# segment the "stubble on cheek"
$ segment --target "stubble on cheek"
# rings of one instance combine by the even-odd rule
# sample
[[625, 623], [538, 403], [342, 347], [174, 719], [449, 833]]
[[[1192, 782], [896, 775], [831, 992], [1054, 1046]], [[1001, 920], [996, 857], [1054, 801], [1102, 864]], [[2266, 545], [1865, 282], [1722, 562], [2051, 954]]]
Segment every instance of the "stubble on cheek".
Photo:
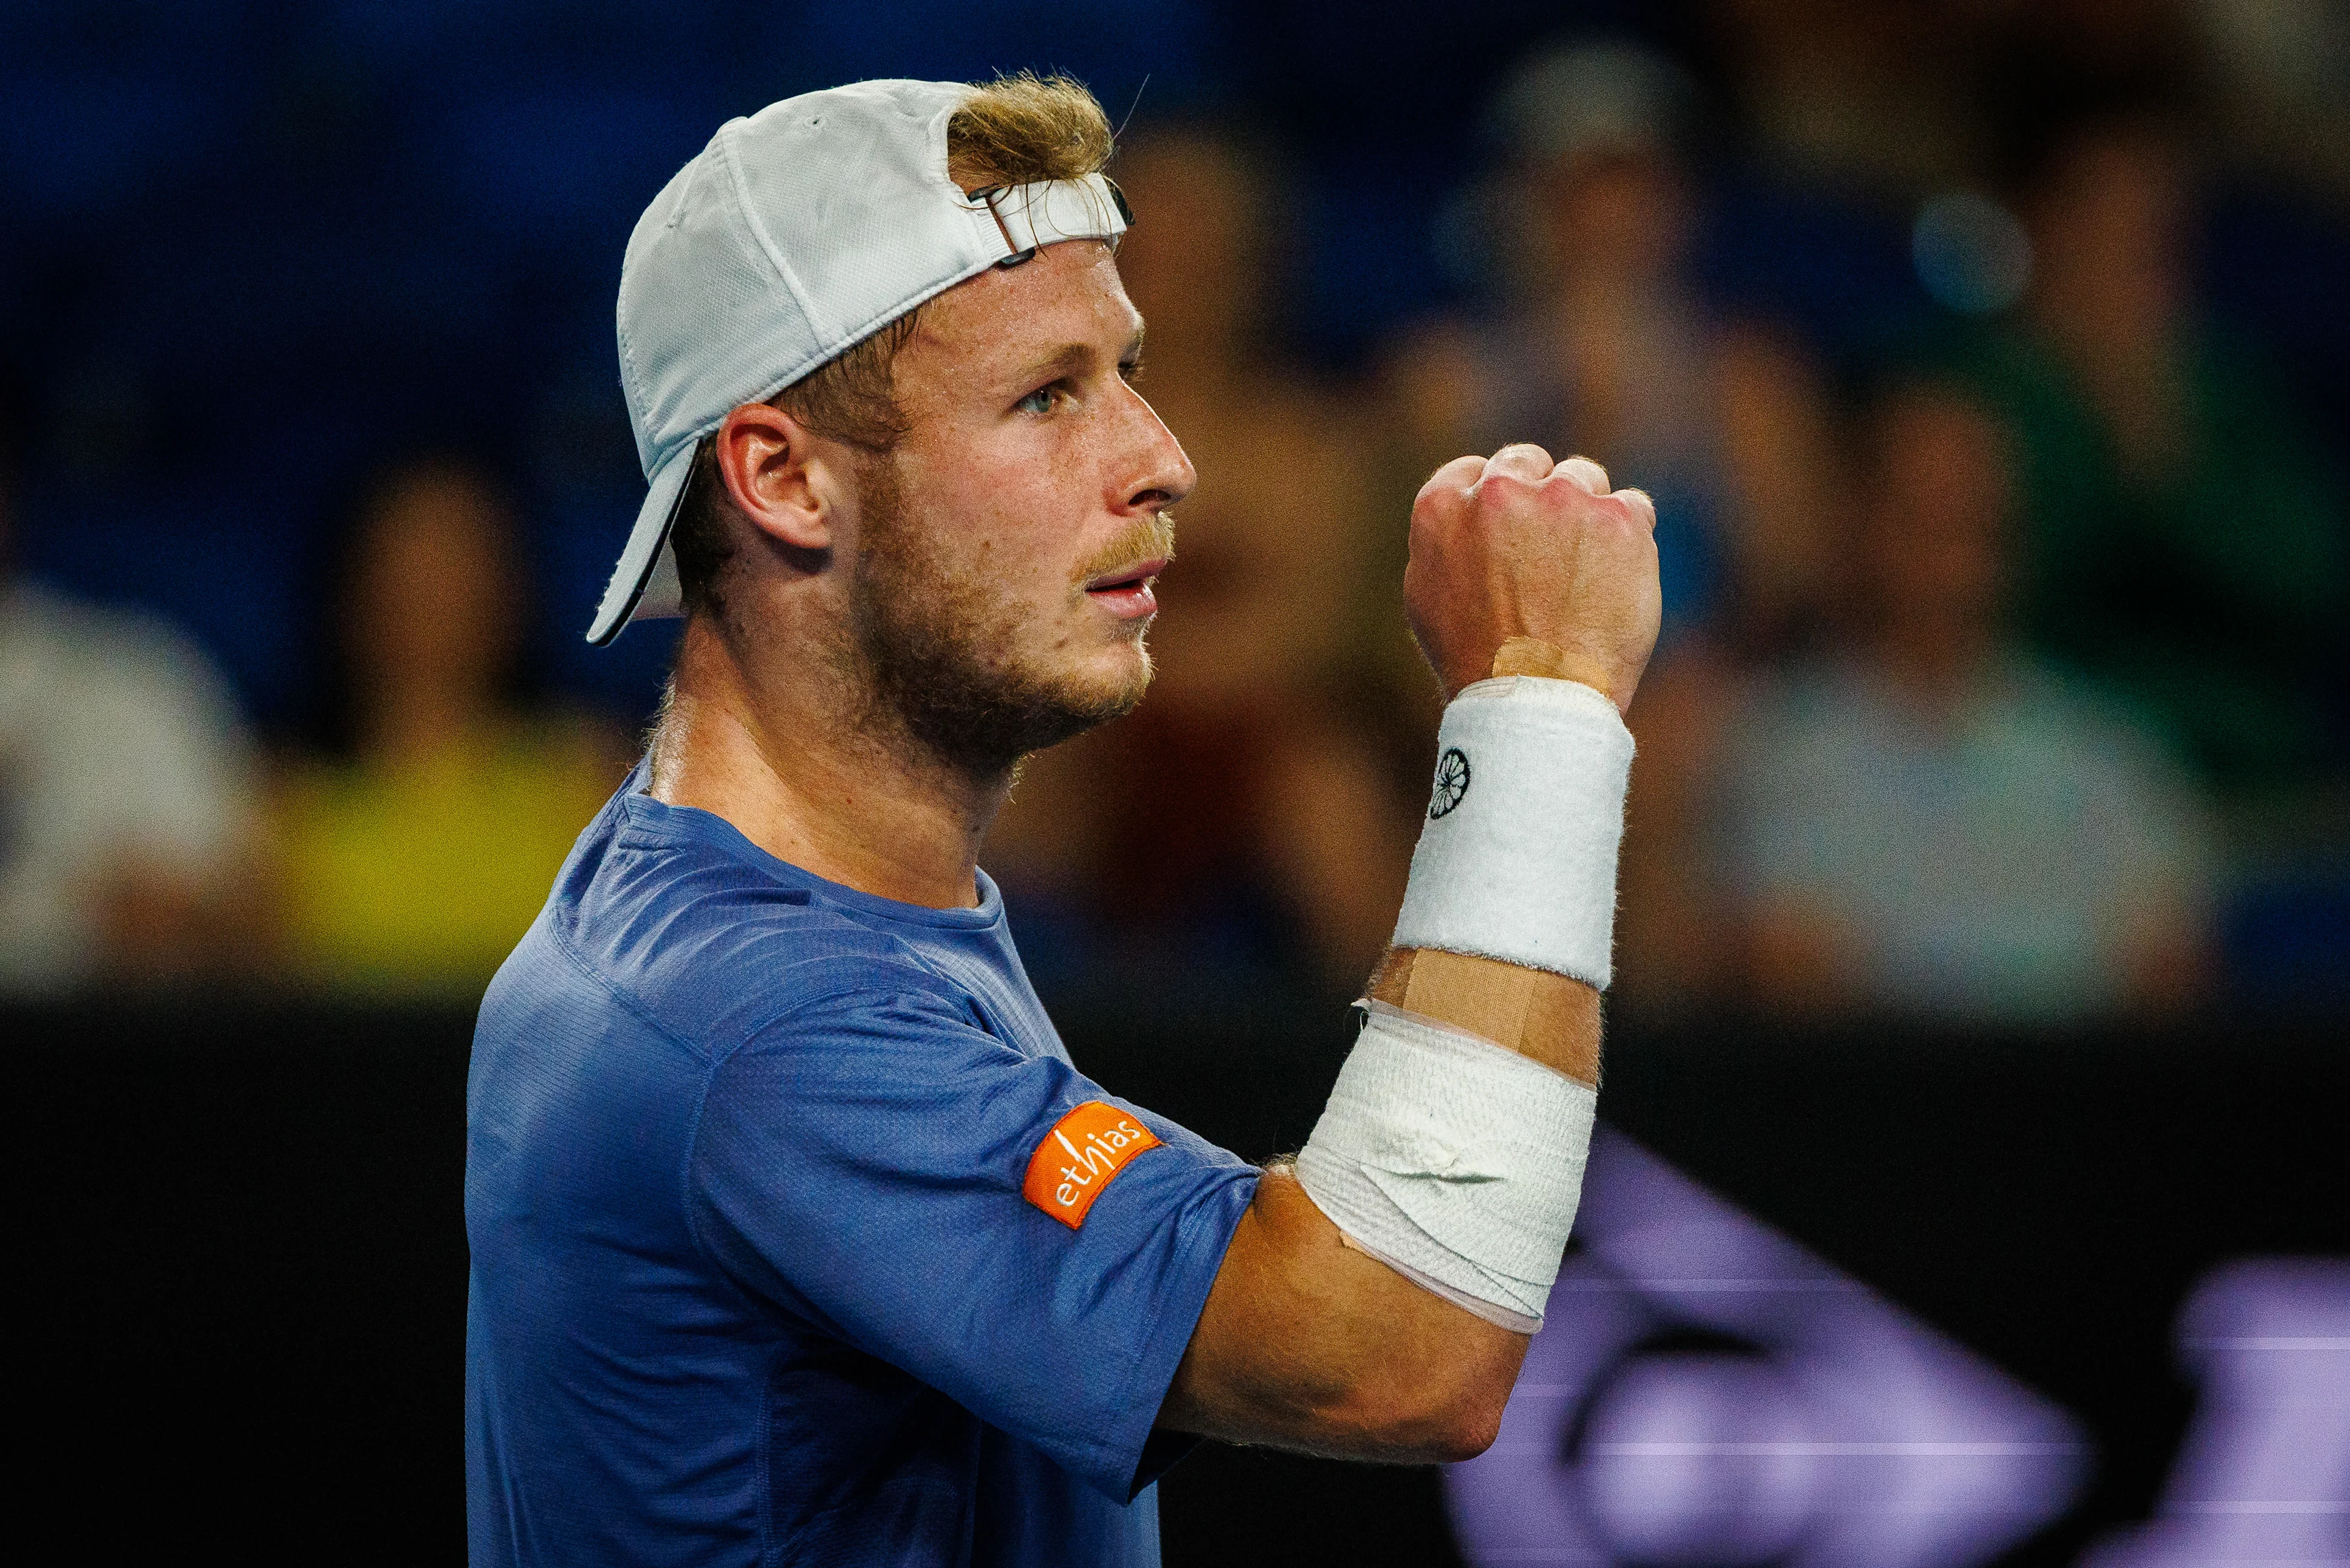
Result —
[[861, 539], [851, 595], [854, 650], [875, 706], [876, 731], [898, 731], [948, 763], [980, 776], [1002, 772], [1020, 759], [1131, 710], [1150, 677], [1147, 651], [1136, 678], [1108, 689], [1066, 664], [1085, 620], [1087, 578], [1156, 554], [1167, 530], [1140, 524], [1105, 548], [1106, 564], [1092, 566], [1066, 585], [1047, 612], [1058, 624], [1039, 639], [1036, 607], [1025, 603], [1009, 581], [992, 541], [980, 540], [965, 557], [940, 546], [910, 507], [894, 462], [884, 457], [870, 464], [860, 483]]

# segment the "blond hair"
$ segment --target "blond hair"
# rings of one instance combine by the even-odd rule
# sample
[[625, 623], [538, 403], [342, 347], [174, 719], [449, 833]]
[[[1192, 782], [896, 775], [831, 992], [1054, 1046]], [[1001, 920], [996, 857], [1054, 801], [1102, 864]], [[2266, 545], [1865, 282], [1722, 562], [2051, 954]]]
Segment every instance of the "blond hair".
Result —
[[[1105, 111], [1089, 89], [1073, 78], [1023, 70], [981, 87], [951, 116], [947, 129], [949, 175], [965, 190], [1085, 177], [1104, 168], [1113, 151], [1113, 133]], [[893, 360], [917, 329], [922, 306], [916, 306], [769, 400], [815, 432], [877, 454], [887, 452], [907, 433], [906, 417], [895, 396]], [[733, 552], [725, 488], [717, 468], [713, 441], [704, 440], [671, 534], [686, 613], [723, 611], [716, 583]]]

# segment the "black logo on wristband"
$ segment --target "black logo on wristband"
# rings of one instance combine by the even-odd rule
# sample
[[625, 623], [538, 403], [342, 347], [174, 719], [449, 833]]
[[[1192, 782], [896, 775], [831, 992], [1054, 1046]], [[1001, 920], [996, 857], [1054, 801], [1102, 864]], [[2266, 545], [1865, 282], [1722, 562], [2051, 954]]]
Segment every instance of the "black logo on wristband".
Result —
[[1467, 757], [1460, 748], [1449, 748], [1442, 754], [1437, 766], [1428, 815], [1432, 820], [1447, 815], [1459, 805], [1469, 787], [1471, 773]]

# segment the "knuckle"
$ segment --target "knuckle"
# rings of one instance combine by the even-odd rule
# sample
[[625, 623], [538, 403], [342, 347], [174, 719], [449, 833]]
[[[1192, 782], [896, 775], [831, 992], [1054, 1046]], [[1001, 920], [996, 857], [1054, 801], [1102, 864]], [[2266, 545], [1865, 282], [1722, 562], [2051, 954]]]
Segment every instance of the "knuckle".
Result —
[[1590, 492], [1563, 471], [1555, 471], [1542, 481], [1539, 488], [1546, 500], [1555, 505], [1567, 508], [1578, 507], [1585, 502], [1592, 499]]
[[1466, 496], [1473, 483], [1482, 460], [1472, 457], [1461, 457], [1442, 465], [1422, 484], [1415, 497], [1415, 507], [1421, 503]]
[[1435, 525], [1443, 519], [1464, 510], [1470, 502], [1466, 493], [1458, 490], [1440, 488], [1431, 484], [1415, 498], [1411, 510], [1411, 524], [1415, 532]]

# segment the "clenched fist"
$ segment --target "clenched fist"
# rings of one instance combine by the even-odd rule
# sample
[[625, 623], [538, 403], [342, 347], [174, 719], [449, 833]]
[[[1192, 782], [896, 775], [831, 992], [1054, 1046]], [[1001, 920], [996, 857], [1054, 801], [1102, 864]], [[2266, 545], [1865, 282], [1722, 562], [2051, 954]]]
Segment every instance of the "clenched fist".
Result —
[[1565, 656], [1559, 673], [1601, 691], [1627, 709], [1659, 635], [1660, 596], [1653, 503], [1640, 490], [1610, 491], [1605, 470], [1582, 457], [1557, 463], [1541, 447], [1514, 443], [1487, 459], [1462, 456], [1440, 468], [1419, 491], [1413, 508], [1405, 590], [1407, 618], [1450, 699], [1464, 686], [1489, 676], [1497, 649], [1511, 637], [1528, 637], [1555, 645]]

